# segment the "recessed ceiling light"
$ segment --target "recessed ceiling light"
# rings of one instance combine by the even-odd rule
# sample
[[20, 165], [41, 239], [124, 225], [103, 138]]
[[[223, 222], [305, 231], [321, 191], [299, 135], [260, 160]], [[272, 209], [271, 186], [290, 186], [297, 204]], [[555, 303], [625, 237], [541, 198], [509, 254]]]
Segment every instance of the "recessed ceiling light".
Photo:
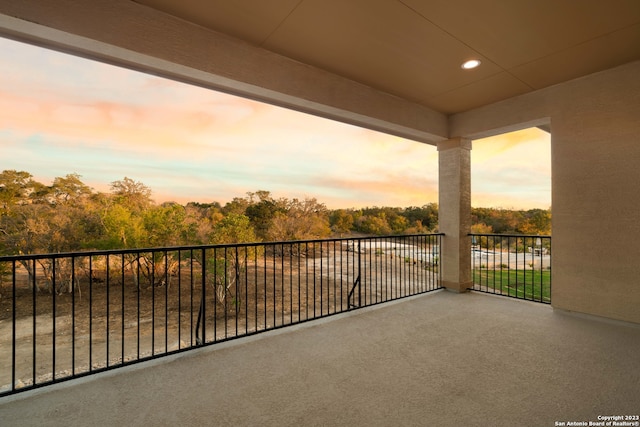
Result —
[[477, 59], [472, 59], [465, 62], [461, 65], [461, 68], [466, 69], [472, 69], [478, 67], [481, 63], [481, 61]]

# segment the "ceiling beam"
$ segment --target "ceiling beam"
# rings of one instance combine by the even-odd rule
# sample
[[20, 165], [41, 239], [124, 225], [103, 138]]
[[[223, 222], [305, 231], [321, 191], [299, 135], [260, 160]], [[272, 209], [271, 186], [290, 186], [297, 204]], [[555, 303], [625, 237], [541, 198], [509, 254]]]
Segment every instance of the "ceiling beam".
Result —
[[448, 137], [448, 121], [445, 115], [418, 104], [389, 94], [196, 25], [128, 0], [55, 0], [5, 0], [0, 5], [0, 35], [7, 37], [204, 87], [237, 95], [434, 145]]

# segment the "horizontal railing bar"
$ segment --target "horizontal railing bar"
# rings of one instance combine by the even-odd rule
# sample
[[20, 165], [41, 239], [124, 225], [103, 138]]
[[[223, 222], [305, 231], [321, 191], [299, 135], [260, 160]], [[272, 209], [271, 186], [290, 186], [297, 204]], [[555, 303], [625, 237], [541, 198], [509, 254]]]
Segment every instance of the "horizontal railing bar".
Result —
[[7, 255], [0, 256], [0, 262], [7, 262], [25, 260], [51, 259], [75, 257], [82, 256], [95, 256], [129, 254], [169, 251], [171, 252], [196, 249], [200, 250], [205, 249], [224, 248], [269, 246], [287, 244], [297, 244], [322, 243], [342, 241], [381, 239], [403, 239], [411, 237], [438, 236], [444, 236], [444, 233], [431, 233], [427, 234], [389, 235], [371, 237], [352, 237], [320, 239], [258, 242], [221, 244], [201, 245], [168, 246], [119, 249], [79, 251], [37, 254], [29, 254]]
[[468, 236], [487, 237], [505, 237], [520, 238], [524, 237], [529, 238], [551, 238], [551, 235], [541, 235], [519, 234], [500, 234], [480, 233], [469, 233]]

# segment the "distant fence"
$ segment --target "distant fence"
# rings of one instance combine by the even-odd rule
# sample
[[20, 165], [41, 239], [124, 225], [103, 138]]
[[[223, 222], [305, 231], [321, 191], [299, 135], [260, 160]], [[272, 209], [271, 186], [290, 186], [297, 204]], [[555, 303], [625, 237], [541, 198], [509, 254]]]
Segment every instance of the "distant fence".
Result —
[[203, 246], [176, 247], [0, 257], [0, 396], [231, 339], [258, 333], [346, 311], [434, 290], [441, 287], [439, 253], [441, 234]]
[[549, 304], [551, 300], [551, 237], [539, 235], [470, 234], [472, 241], [472, 273], [474, 290], [484, 292]]

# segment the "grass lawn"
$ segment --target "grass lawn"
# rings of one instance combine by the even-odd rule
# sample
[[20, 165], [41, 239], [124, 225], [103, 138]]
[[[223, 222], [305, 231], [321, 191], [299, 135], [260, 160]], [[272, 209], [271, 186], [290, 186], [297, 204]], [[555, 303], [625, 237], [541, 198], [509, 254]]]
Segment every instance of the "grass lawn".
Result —
[[550, 270], [512, 270], [506, 269], [500, 270], [474, 269], [473, 276], [474, 288], [483, 291], [493, 292], [504, 295], [525, 299], [550, 303], [551, 274]]

